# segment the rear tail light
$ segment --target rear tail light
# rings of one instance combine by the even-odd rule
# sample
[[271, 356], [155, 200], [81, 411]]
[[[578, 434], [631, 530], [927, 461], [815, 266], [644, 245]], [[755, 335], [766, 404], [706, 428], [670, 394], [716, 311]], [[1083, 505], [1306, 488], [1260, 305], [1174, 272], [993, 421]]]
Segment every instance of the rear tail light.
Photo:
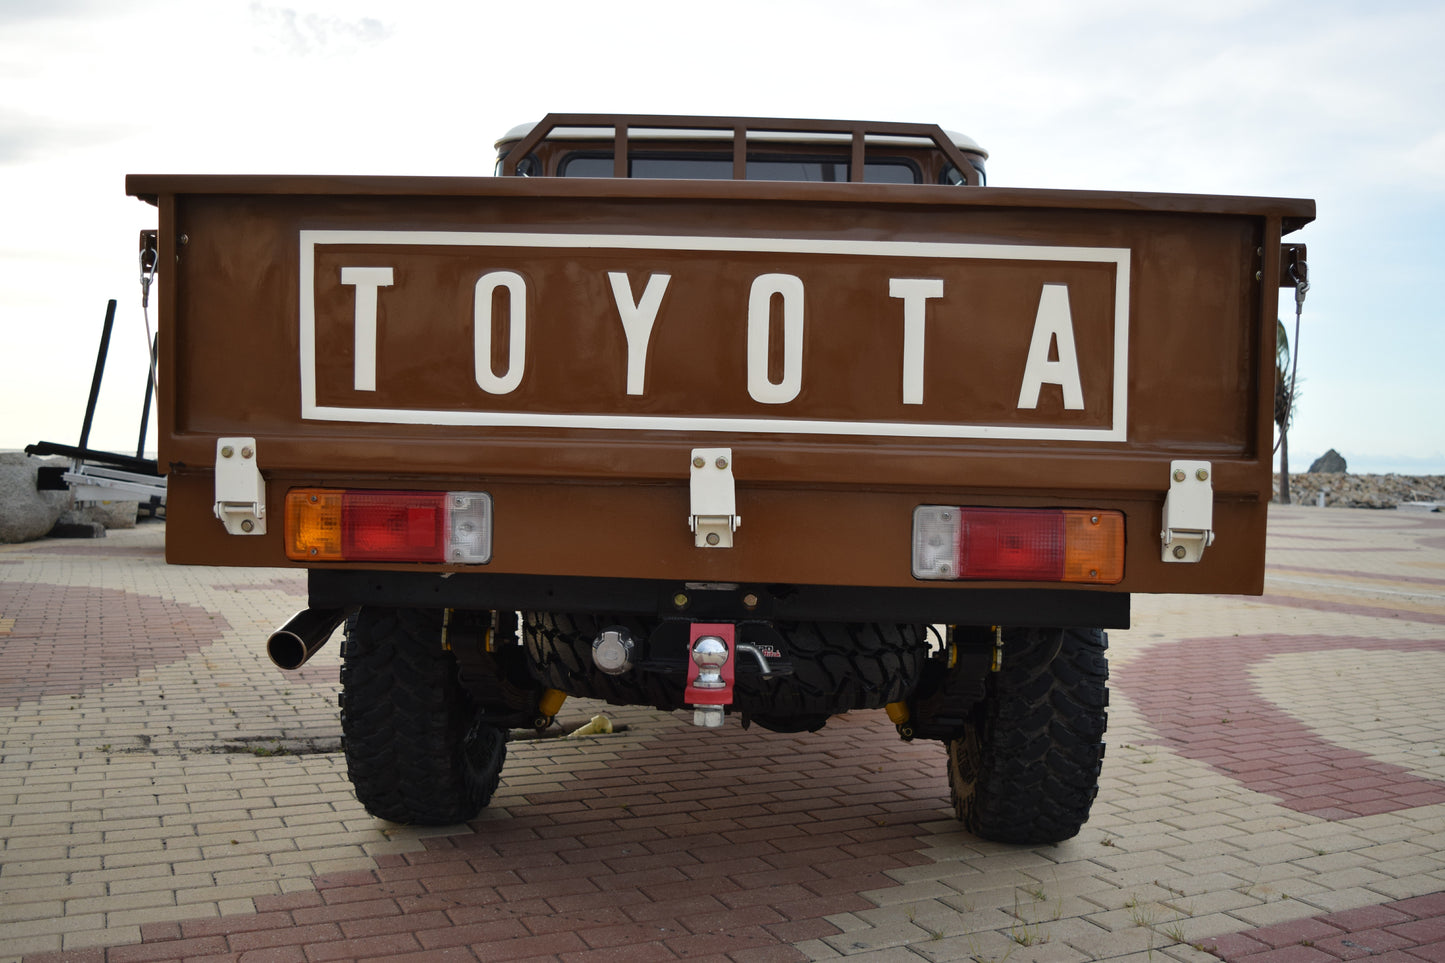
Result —
[[920, 506], [915, 509], [913, 524], [913, 575], [918, 579], [952, 580], [1046, 581], [1103, 584], [1117, 584], [1123, 578], [1124, 524], [1121, 512], [1047, 509], [983, 509], [952, 506]]
[[293, 560], [414, 562], [480, 564], [490, 561], [492, 529], [491, 495], [484, 492], [429, 492], [369, 490], [293, 489], [286, 496], [286, 553]]

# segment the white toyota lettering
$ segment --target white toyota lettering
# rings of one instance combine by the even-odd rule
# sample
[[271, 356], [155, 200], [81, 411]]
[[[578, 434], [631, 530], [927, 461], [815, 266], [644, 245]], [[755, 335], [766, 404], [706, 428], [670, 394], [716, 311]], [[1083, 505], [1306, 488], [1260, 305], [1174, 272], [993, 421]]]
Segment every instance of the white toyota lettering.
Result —
[[918, 405], [923, 404], [925, 341], [926, 300], [943, 297], [944, 280], [931, 278], [894, 278], [889, 281], [889, 297], [902, 299], [904, 312], [904, 342], [902, 385], [903, 403]]
[[376, 355], [378, 300], [378, 288], [392, 285], [394, 281], [393, 269], [389, 267], [342, 267], [340, 274], [342, 285], [355, 286], [354, 337], [354, 389], [358, 391], [376, 391]]
[[[474, 365], [477, 384], [490, 394], [507, 394], [516, 389], [522, 380], [525, 364], [526, 308], [526, 284], [521, 275], [510, 271], [496, 271], [484, 275], [476, 281], [474, 299]], [[493, 295], [498, 288], [505, 288], [509, 294], [508, 321], [509, 337], [507, 370], [501, 375], [495, 374], [492, 367], [493, 335]]]
[[[1084, 406], [1067, 284], [1050, 283], [1043, 285], [1017, 405], [1020, 409], [1036, 409], [1043, 384], [1056, 384], [1062, 388], [1065, 409], [1082, 410]], [[1049, 361], [1051, 343], [1057, 345], [1057, 360]]]
[[641, 299], [634, 304], [630, 280], [625, 272], [609, 272], [608, 275], [617, 309], [622, 322], [627, 342], [628, 352], [626, 379], [627, 395], [640, 395], [644, 394], [647, 356], [651, 334], [670, 276], [666, 274], [651, 274]]
[[[804, 313], [804, 287], [801, 278], [786, 274], [762, 274], [753, 281], [749, 297], [747, 327], [747, 381], [749, 394], [756, 401], [767, 404], [782, 404], [794, 400], [801, 390]], [[783, 334], [782, 377], [779, 382], [773, 383], [768, 375], [771, 352], [770, 333], [774, 296], [781, 296]]]
[[[773, 405], [795, 401], [802, 389], [805, 287], [801, 278], [791, 274], [770, 273], [757, 276], [750, 286], [746, 322], [747, 387], [750, 396], [759, 403]], [[524, 378], [526, 358], [527, 284], [521, 274], [506, 270], [486, 273], [474, 283], [474, 362], [476, 382], [486, 392], [499, 395], [514, 392]], [[1067, 284], [1044, 283], [1041, 290], [1017, 402], [1018, 409], [1037, 409], [1044, 384], [1059, 385], [1066, 410], [1083, 410], [1084, 401]], [[651, 272], [640, 298], [636, 298], [627, 272], [609, 271], [608, 278], [627, 346], [626, 393], [635, 397], [645, 394], [649, 344], [672, 275]], [[888, 297], [902, 301], [903, 347], [901, 382], [903, 404], [923, 405], [928, 301], [944, 297], [944, 281], [939, 278], [890, 278]], [[395, 284], [393, 267], [342, 267], [341, 284], [355, 287], [353, 387], [358, 391], [376, 391], [378, 290]], [[507, 367], [500, 375], [493, 369], [494, 295], [499, 288], [507, 290]], [[771, 338], [775, 306], [781, 312], [781, 379], [775, 383], [768, 374], [776, 350]]]

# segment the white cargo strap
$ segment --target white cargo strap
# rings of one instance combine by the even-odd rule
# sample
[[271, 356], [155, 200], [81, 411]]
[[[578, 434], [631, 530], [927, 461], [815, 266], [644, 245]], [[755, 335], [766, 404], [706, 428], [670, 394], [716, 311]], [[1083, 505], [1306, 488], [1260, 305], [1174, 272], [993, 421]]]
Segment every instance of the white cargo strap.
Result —
[[1170, 486], [1163, 508], [1162, 561], [1174, 563], [1200, 561], [1205, 548], [1215, 539], [1212, 529], [1212, 464], [1205, 461], [1172, 461], [1170, 468]]
[[730, 548], [733, 544], [733, 534], [740, 525], [740, 518], [736, 512], [736, 501], [731, 449], [725, 448], [692, 449], [690, 478], [691, 512], [689, 524], [694, 534], [696, 546], [706, 548]]
[[266, 533], [265, 508], [265, 485], [259, 470], [255, 439], [247, 437], [218, 438], [214, 478], [215, 484], [214, 513], [222, 522], [228, 533], [235, 535], [262, 535]]

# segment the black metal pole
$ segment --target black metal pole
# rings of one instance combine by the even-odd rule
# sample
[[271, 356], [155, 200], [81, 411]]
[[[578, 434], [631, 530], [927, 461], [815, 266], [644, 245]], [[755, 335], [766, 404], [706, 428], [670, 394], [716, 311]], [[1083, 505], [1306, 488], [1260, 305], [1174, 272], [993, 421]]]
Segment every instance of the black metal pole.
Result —
[[103, 374], [117, 303], [115, 299], [110, 299], [108, 304], [97, 358], [79, 445], [81, 457], [85, 455]]
[[154, 387], [156, 342], [153, 340], [150, 347], [150, 363], [147, 368], [147, 375], [139, 437], [136, 452], [136, 458], [144, 458], [144, 447], [147, 433], [149, 416]]

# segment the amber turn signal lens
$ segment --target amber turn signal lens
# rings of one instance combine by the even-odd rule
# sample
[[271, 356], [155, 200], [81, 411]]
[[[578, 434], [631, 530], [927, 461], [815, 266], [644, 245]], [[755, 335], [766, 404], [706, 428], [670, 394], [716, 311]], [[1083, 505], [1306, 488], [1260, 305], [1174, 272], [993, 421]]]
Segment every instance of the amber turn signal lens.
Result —
[[1123, 580], [1124, 560], [1124, 519], [1122, 513], [1111, 511], [1090, 512], [1069, 510], [1065, 512], [1065, 555], [1062, 581], [1107, 584], [1116, 584]]
[[342, 492], [337, 490], [311, 489], [297, 489], [289, 491], [286, 498], [286, 550], [288, 558], [295, 560], [342, 560], [341, 532]]

